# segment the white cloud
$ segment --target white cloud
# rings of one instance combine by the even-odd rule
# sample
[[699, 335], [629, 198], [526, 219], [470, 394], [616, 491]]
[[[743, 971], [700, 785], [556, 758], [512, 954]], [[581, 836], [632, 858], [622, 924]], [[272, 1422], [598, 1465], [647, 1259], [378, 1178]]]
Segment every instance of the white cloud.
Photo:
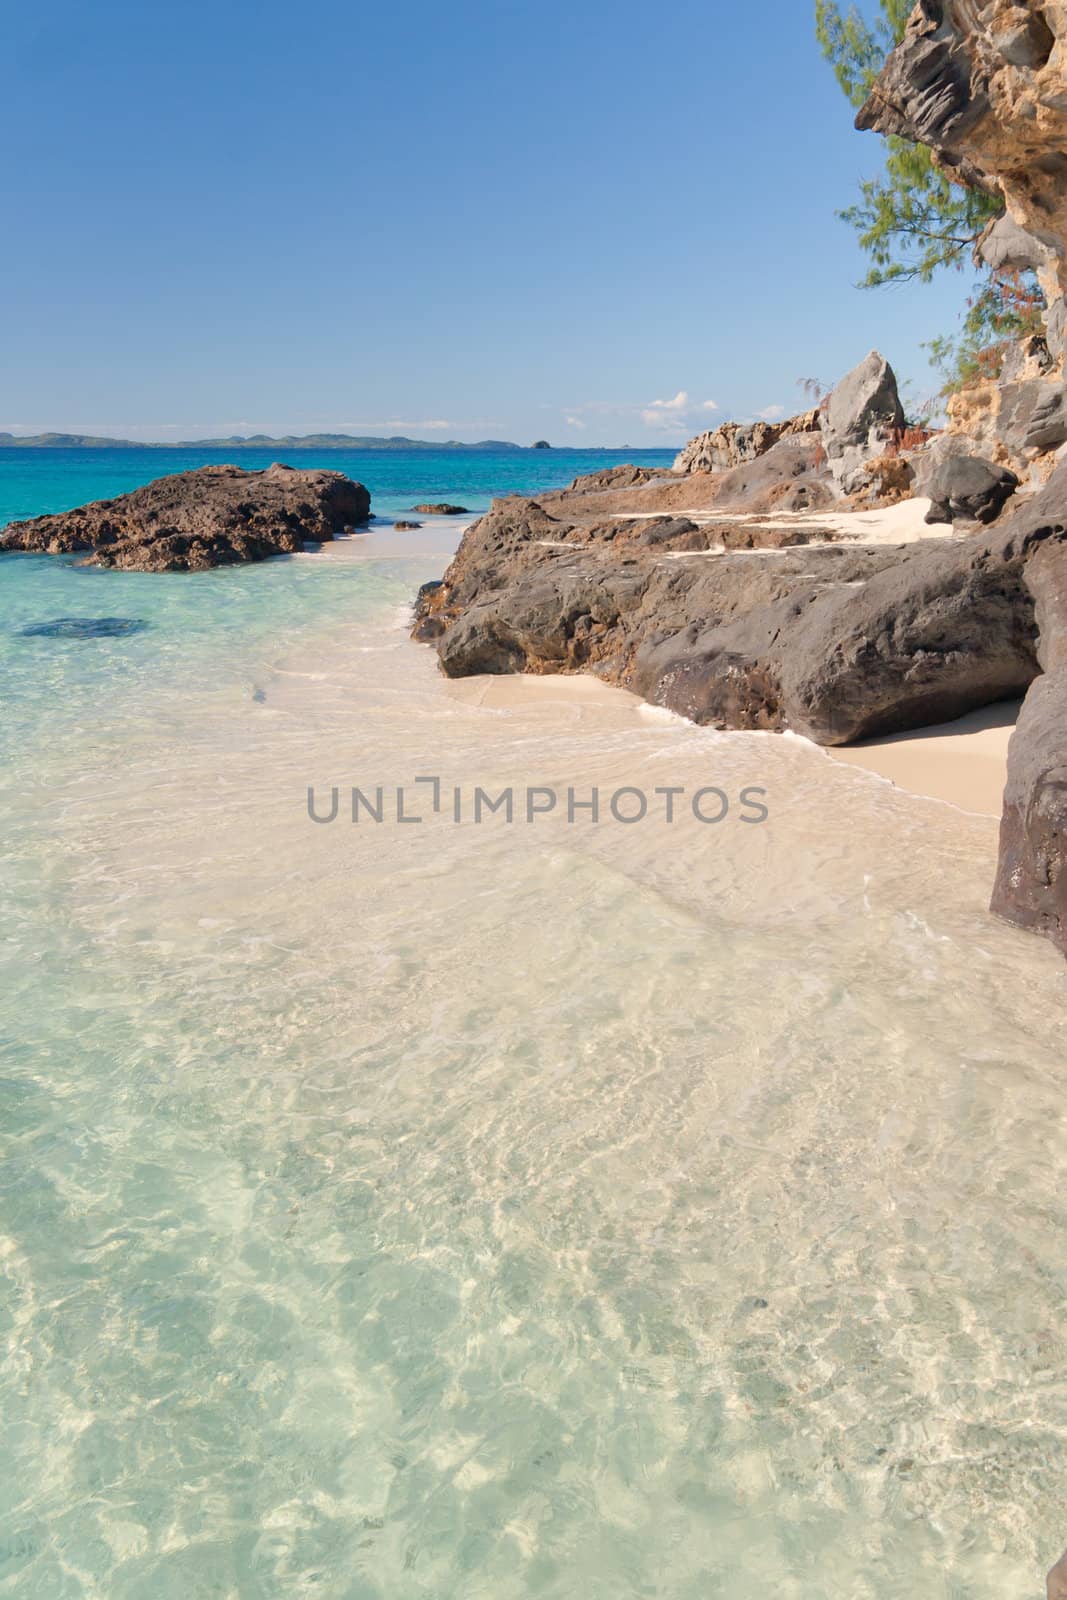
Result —
[[708, 413], [720, 412], [720, 403], [712, 399], [702, 401], [692, 400], [688, 391], [680, 388], [672, 397], [653, 400], [640, 405], [594, 401], [563, 408], [562, 415], [567, 425], [576, 429], [584, 429], [592, 422], [602, 427], [608, 419], [615, 418], [623, 425], [638, 422], [648, 431], [670, 434], [674, 439], [697, 433], [709, 425]]
[[787, 414], [786, 409], [783, 405], [777, 404], [773, 404], [756, 413], [757, 417], [762, 420], [769, 422], [773, 422], [784, 418]]
[[651, 402], [648, 409], [652, 411], [660, 411], [681, 414], [686, 412], [690, 409], [688, 392], [681, 390], [670, 400], [656, 400]]
[[641, 411], [640, 416], [644, 425], [651, 429], [668, 431], [676, 434], [684, 422], [684, 414], [676, 411], [667, 411], [651, 407]]

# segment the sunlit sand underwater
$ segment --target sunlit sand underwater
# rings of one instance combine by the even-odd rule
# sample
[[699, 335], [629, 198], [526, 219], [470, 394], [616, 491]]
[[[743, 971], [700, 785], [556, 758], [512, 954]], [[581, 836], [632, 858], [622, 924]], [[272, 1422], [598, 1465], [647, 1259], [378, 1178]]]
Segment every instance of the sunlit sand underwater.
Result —
[[[11, 558], [0, 570], [0, 790], [2, 797], [0, 1319], [0, 1591], [45, 1600], [294, 1600], [528, 1600], [710, 1600], [993, 1600], [1034, 1595], [1067, 1539], [1065, 968], [1051, 949], [988, 918], [996, 824], [902, 794], [791, 739], [716, 734], [650, 714], [627, 696], [591, 684], [446, 682], [406, 633], [409, 596], [443, 564], [430, 545], [369, 545], [189, 579], [89, 573], [42, 558]], [[764, 787], [768, 821], [701, 824], [685, 806], [641, 823], [450, 814], [408, 789], [415, 825], [395, 821], [394, 789], [431, 775], [460, 790], [722, 788]], [[98, 639], [20, 637], [18, 629], [59, 616], [136, 617], [143, 631]], [[386, 792], [385, 820], [350, 822], [351, 786]], [[306, 797], [337, 787], [338, 820], [312, 823]]]

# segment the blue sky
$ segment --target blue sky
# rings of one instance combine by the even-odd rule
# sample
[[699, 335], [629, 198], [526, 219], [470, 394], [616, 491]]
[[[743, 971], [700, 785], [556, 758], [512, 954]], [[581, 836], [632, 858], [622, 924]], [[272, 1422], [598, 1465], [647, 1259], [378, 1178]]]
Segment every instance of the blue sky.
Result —
[[835, 379], [877, 345], [922, 397], [936, 386], [921, 343], [956, 324], [969, 284], [957, 275], [938, 285], [867, 293], [854, 287], [864, 267], [850, 230], [833, 215], [880, 162], [877, 139], [851, 131], [851, 112], [815, 48], [810, 0], [766, 0], [761, 6], [690, 0], [654, 7], [631, 0], [460, 0], [367, 6], [361, 0], [164, 5], [58, 0], [46, 9], [8, 8], [0, 114], [4, 126], [2, 294], [7, 315], [0, 369], [0, 428], [82, 430], [148, 438], [321, 430], [590, 444], [677, 444], [715, 419], [802, 408], [799, 378]]

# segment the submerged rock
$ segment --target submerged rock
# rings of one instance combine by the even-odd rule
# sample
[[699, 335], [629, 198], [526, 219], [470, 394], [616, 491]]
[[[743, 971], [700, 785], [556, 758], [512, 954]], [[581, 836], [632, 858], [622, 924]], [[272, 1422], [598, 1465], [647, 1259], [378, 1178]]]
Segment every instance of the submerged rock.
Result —
[[417, 505], [413, 508], [416, 513], [427, 515], [455, 516], [468, 514], [468, 509], [464, 506], [447, 503], [423, 503]]
[[19, 637], [35, 637], [85, 639], [128, 636], [143, 631], [150, 626], [146, 620], [115, 617], [89, 618], [72, 618], [64, 617], [26, 626], [17, 631]]
[[371, 498], [365, 487], [336, 471], [299, 470], [276, 463], [266, 470], [252, 471], [225, 464], [162, 477], [124, 496], [83, 506], [73, 511], [12, 524], [0, 532], [0, 552], [18, 550], [51, 554], [85, 553], [86, 564], [144, 571], [193, 571], [302, 551], [306, 543], [328, 541], [368, 518]]

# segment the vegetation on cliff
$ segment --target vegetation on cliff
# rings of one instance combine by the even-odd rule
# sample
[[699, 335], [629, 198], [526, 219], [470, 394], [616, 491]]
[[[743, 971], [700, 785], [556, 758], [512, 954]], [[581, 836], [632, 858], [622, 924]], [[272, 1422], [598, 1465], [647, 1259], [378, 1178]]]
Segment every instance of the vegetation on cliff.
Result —
[[[839, 214], [854, 227], [871, 262], [862, 286], [874, 288], [905, 281], [929, 282], [942, 269], [966, 270], [974, 261], [975, 248], [988, 225], [1004, 211], [1000, 194], [965, 185], [942, 171], [929, 147], [892, 134], [884, 139], [885, 161], [881, 175], [862, 182], [860, 200]], [[1042, 298], [1030, 276], [984, 269], [969, 300], [958, 333], [933, 340], [930, 355], [942, 375], [946, 393], [998, 370], [1010, 343], [1041, 326]], [[902, 40], [912, 8], [912, 0], [877, 0], [876, 13], [870, 21], [853, 5], [846, 12], [833, 0], [816, 0], [816, 27], [819, 44], [844, 94], [858, 111], [864, 105], [892, 49]]]

